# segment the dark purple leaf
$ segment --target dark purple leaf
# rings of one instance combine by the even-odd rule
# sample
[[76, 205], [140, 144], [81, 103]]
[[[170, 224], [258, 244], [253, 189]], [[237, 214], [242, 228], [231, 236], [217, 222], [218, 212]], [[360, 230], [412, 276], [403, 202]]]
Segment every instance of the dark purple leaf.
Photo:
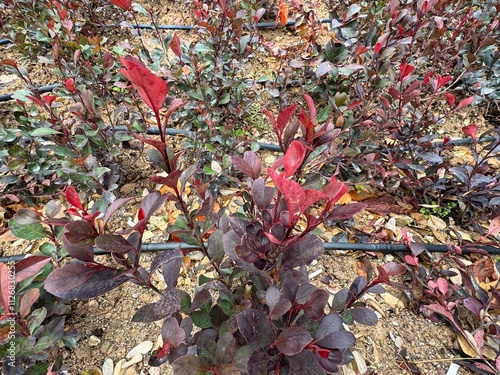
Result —
[[352, 283], [350, 286], [349, 291], [350, 289], [351, 293], [357, 296], [361, 293], [367, 284], [367, 279], [362, 276], [358, 276]]
[[235, 338], [231, 332], [226, 332], [220, 335], [219, 339], [217, 343], [216, 354], [217, 362], [226, 364], [232, 361], [238, 347]]
[[316, 342], [316, 340], [320, 340], [334, 333], [338, 332], [343, 323], [341, 318], [339, 315], [330, 313], [330, 314], [324, 316], [319, 325], [314, 338]]
[[481, 310], [484, 309], [484, 306], [481, 302], [481, 301], [474, 297], [468, 297], [463, 300], [463, 305], [476, 316], [479, 317], [481, 316]]
[[274, 344], [283, 354], [292, 356], [298, 354], [313, 340], [310, 334], [305, 328], [295, 326], [291, 327], [284, 328], [279, 336], [274, 343]]
[[46, 264], [50, 262], [51, 257], [43, 256], [35, 255], [37, 256], [31, 256], [18, 261], [15, 265], [15, 282], [18, 283], [27, 279], [37, 274]]
[[261, 162], [259, 158], [255, 153], [250, 151], [246, 151], [243, 158], [233, 155], [231, 158], [232, 162], [237, 169], [246, 175], [254, 180], [258, 179], [260, 177], [261, 169]]
[[304, 283], [299, 286], [299, 287], [296, 292], [294, 302], [301, 305], [305, 304], [306, 302], [314, 292], [318, 290], [319, 289], [315, 286], [309, 283]]
[[106, 211], [106, 212], [103, 219], [103, 228], [114, 213], [117, 210], [124, 204], [130, 200], [134, 198], [132, 197], [128, 197], [130, 198], [122, 198], [118, 199], [111, 203], [111, 204]]
[[327, 218], [327, 220], [340, 221], [348, 219], [357, 214], [363, 211], [368, 206], [363, 203], [352, 203], [350, 204], [336, 206], [330, 213]]
[[76, 244], [85, 244], [92, 243], [97, 236], [96, 230], [87, 222], [83, 220], [79, 220], [77, 221], [71, 222], [66, 225], [64, 235], [69, 242]]
[[346, 288], [340, 290], [336, 293], [332, 302], [332, 310], [337, 311], [342, 311], [345, 307], [348, 300], [351, 294]]
[[[249, 344], [251, 343], [259, 332], [265, 332], [268, 328], [270, 329], [266, 314], [262, 311], [254, 309], [248, 309], [236, 315], [236, 319], [239, 331]], [[271, 340], [275, 340], [273, 337], [262, 338], [265, 339]], [[261, 329], [264, 327], [264, 330]]]
[[318, 67], [316, 71], [316, 77], [319, 78], [331, 71], [332, 67], [330, 62], [326, 61], [324, 62], [322, 62]]
[[70, 256], [81, 261], [86, 262], [93, 262], [94, 255], [93, 250], [94, 241], [91, 237], [78, 243], [74, 243], [70, 241], [66, 238], [66, 232], [62, 238], [63, 245], [65, 250], [67, 251]]
[[259, 375], [266, 374], [268, 370], [268, 364], [270, 357], [264, 349], [258, 348], [252, 352], [248, 358], [242, 359], [248, 361], [247, 367], [248, 375]]
[[321, 340], [315, 340], [315, 344], [323, 348], [334, 349], [346, 349], [351, 347], [355, 344], [356, 340], [355, 336], [351, 333], [343, 329], [341, 330], [335, 331], [322, 338]]
[[341, 350], [334, 349], [330, 351], [330, 352], [327, 358], [324, 358], [316, 352], [314, 353], [317, 361], [320, 366], [326, 371], [330, 373], [338, 373], [342, 364], [344, 360]]
[[95, 246], [102, 250], [106, 252], [112, 253], [123, 254], [136, 250], [125, 238], [119, 235], [105, 234], [98, 236], [95, 240]]
[[193, 164], [188, 167], [183, 171], [179, 180], [181, 183], [181, 187], [180, 191], [183, 192], [185, 188], [185, 186], [189, 178], [190, 178], [196, 173], [197, 169], [196, 165]]
[[288, 299], [284, 298], [281, 298], [271, 310], [270, 308], [270, 315], [273, 316], [281, 316], [288, 312], [292, 306], [292, 304]]
[[180, 357], [173, 362], [172, 365], [175, 375], [205, 375], [206, 372], [202, 362], [197, 356], [189, 354], [190, 355], [185, 355]]
[[320, 289], [313, 292], [307, 301], [303, 306], [305, 316], [312, 320], [318, 320], [322, 318], [325, 314], [325, 307], [328, 301], [329, 294], [325, 291]]
[[186, 335], [184, 330], [179, 326], [177, 319], [173, 317], [168, 317], [163, 323], [161, 331], [162, 338], [164, 343], [168, 342], [173, 347], [180, 345], [184, 340]]
[[295, 138], [297, 134], [299, 127], [299, 122], [297, 119], [293, 119], [286, 128], [282, 136], [282, 143], [285, 150], [289, 149], [288, 148]]
[[216, 344], [217, 332], [213, 329], [207, 329], [200, 332], [198, 337], [197, 348], [197, 356], [202, 362], [207, 369], [216, 364]]
[[283, 374], [296, 375], [325, 375], [324, 371], [319, 365], [315, 358], [314, 354], [309, 350], [305, 350], [294, 356], [287, 357], [289, 363], [289, 367], [288, 372], [284, 371], [283, 370]]
[[366, 290], [367, 293], [377, 294], [381, 294], [386, 292], [385, 288], [381, 285], [379, 284], [377, 284], [371, 287]]
[[163, 277], [167, 286], [170, 288], [176, 288], [178, 278], [182, 264], [182, 259], [183, 255], [181, 251], [180, 246], [175, 249], [163, 251], [156, 256], [151, 265], [150, 272], [151, 276], [159, 267], [162, 267]]
[[88, 299], [97, 297], [115, 288], [128, 280], [128, 277], [120, 274], [120, 271], [103, 267], [89, 266], [79, 263], [70, 263], [53, 271], [48, 277], [45, 282], [44, 287], [48, 292], [60, 298], [67, 299]]
[[152, 304], [147, 304], [139, 308], [134, 315], [131, 320], [133, 322], [152, 323], [152, 322], [160, 320], [164, 318], [165, 316], [166, 315], [162, 314], [157, 315], [154, 308], [156, 304], [157, 303], [150, 303]]
[[283, 254], [283, 260], [282, 264], [284, 269], [291, 269], [300, 266], [309, 264], [314, 260], [319, 258], [323, 254], [324, 250], [323, 240], [316, 236], [311, 234], [307, 234], [291, 247], [286, 249]]
[[154, 311], [155, 315], [163, 315], [163, 317], [167, 317], [175, 312], [180, 310], [180, 298], [178, 293], [176, 289], [169, 288], [164, 290], [162, 298], [157, 302], [154, 307]]
[[274, 196], [274, 189], [270, 187], [265, 187], [265, 182], [261, 177], [253, 181], [251, 190], [252, 192], [252, 197], [255, 204], [260, 211], [262, 211], [268, 208]]
[[376, 325], [378, 321], [377, 314], [376, 316], [375, 312], [365, 307], [356, 307], [349, 310], [353, 319], [357, 322], [365, 325], [372, 326]]
[[212, 297], [209, 291], [205, 289], [201, 289], [203, 290], [198, 291], [195, 295], [192, 302], [190, 312], [197, 310], [203, 305], [207, 303], [211, 304], [212, 298]]
[[162, 194], [158, 191], [154, 191], [143, 198], [140, 204], [140, 208], [144, 209], [145, 218], [148, 219], [152, 216], [154, 212], [160, 208], [164, 203], [167, 197], [166, 194]]

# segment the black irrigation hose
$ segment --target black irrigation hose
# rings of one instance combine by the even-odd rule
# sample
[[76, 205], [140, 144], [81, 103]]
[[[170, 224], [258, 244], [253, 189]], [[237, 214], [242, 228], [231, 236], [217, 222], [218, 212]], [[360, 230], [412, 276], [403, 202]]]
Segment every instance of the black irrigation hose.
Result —
[[[342, 250], [361, 251], [386, 253], [409, 252], [409, 248], [403, 244], [365, 244], [353, 243], [331, 242], [325, 242], [324, 245], [325, 250]], [[184, 243], [157, 243], [143, 244], [141, 248], [141, 252], [152, 252], [173, 250], [179, 248], [179, 247], [184, 250], [195, 249], [199, 249], [198, 246], [191, 245]], [[461, 247], [462, 251], [465, 253], [477, 250], [487, 251], [489, 254], [496, 255], [500, 254], [500, 247], [477, 245], [466, 245]], [[427, 251], [438, 253], [446, 253], [451, 249], [446, 245], [440, 245], [424, 244]], [[13, 255], [15, 256], [0, 257], [0, 262], [5, 263], [18, 261], [24, 258], [26, 255]], [[108, 253], [94, 247], [94, 254], [99, 255], [108, 254]]]
[[12, 43], [13, 42], [9, 39], [0, 39], [0, 45], [4, 45]]
[[[192, 137], [197, 133], [195, 132], [180, 129], [168, 128], [166, 130], [166, 134], [173, 136], [182, 135]], [[254, 142], [258, 144], [260, 149], [269, 151], [280, 152], [281, 148], [277, 145], [266, 143], [258, 142]], [[152, 127], [147, 130], [147, 134], [152, 135], [158, 135], [159, 133], [158, 127]], [[127, 127], [123, 126], [117, 126], [112, 129], [115, 131], [128, 131]]]
[[[59, 84], [50, 84], [52, 85], [43, 86], [38, 88], [34, 88], [33, 91], [37, 91], [40, 93], [45, 93], [53, 91], [55, 88], [59, 86]], [[14, 94], [6, 94], [0, 96], [0, 102], [4, 102], [12, 100], [14, 100], [13, 95]]]

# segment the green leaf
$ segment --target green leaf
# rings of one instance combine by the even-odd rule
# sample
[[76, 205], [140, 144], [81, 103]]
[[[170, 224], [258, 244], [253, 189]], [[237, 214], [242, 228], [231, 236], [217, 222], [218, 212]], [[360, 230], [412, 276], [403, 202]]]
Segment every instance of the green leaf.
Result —
[[191, 318], [192, 320], [195, 325], [200, 328], [208, 328], [212, 327], [212, 324], [210, 316], [209, 317], [209, 312], [205, 310], [198, 310], [193, 312], [192, 311]]
[[219, 101], [220, 106], [221, 105], [224, 105], [228, 103], [229, 103], [230, 99], [230, 97], [229, 93], [224, 93]]
[[195, 91], [193, 91], [189, 93], [189, 95], [192, 99], [201, 100], [199, 101], [204, 101], [204, 98], [201, 92]]
[[12, 218], [9, 222], [9, 228], [14, 236], [27, 240], [35, 240], [45, 238], [46, 236], [44, 228], [41, 223], [36, 223], [25, 225], [20, 224], [14, 220]]
[[56, 146], [53, 151], [54, 151], [54, 154], [64, 157], [74, 157], [74, 152], [69, 149], [63, 146]]
[[52, 257], [54, 257], [56, 253], [56, 247], [53, 243], [49, 242], [46, 242], [42, 244], [39, 249], [42, 254]]
[[29, 134], [34, 137], [35, 136], [41, 136], [57, 134], [61, 134], [60, 132], [50, 128], [39, 128], [35, 130]]

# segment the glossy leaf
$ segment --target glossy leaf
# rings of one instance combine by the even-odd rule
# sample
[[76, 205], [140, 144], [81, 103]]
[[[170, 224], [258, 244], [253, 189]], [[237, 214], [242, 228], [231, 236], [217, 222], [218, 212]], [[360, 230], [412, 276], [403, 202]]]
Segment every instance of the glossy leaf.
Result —
[[46, 256], [35, 255], [30, 257], [25, 258], [19, 261], [15, 265], [15, 280], [17, 283], [25, 280], [37, 274], [46, 264], [50, 262], [51, 258]]
[[124, 254], [133, 251], [137, 251], [123, 236], [117, 235], [107, 234], [103, 234], [95, 238], [95, 246], [102, 250], [106, 252], [120, 254]]
[[301, 327], [296, 326], [292, 327], [288, 327], [282, 330], [281, 334], [279, 335], [274, 344], [283, 354], [292, 356], [297, 354], [301, 352], [312, 340], [310, 333], [305, 329]]

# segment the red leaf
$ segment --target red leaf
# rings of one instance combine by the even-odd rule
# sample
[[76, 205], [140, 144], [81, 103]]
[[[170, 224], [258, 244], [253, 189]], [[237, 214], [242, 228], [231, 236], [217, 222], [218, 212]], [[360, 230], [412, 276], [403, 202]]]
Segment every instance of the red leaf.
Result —
[[145, 102], [154, 112], [157, 117], [159, 116], [159, 111], [165, 100], [168, 92], [168, 87], [165, 81], [155, 75], [138, 59], [129, 55], [128, 55], [120, 60], [125, 67], [120, 69], [120, 73], [126, 77], [138, 91], [140, 96]]
[[327, 199], [326, 195], [320, 191], [312, 189], [306, 189], [305, 191], [304, 189], [305, 198], [300, 207], [300, 211], [301, 213], [315, 203], [322, 200]]
[[181, 45], [181, 40], [175, 33], [170, 44], [170, 47], [176, 56], [180, 58], [182, 54]]
[[285, 177], [289, 177], [293, 176], [298, 169], [302, 164], [304, 160], [306, 153], [306, 149], [299, 141], [295, 140], [286, 151], [283, 162], [285, 171]]
[[46, 102], [49, 107], [51, 107], [52, 103], [58, 98], [54, 95], [45, 95], [42, 97], [45, 102]]
[[273, 169], [269, 168], [268, 173], [278, 189], [284, 197], [288, 207], [288, 211], [292, 214], [301, 214], [300, 208], [305, 200], [305, 193], [301, 186], [295, 181], [284, 178], [284, 174], [279, 174]]
[[347, 191], [348, 189], [347, 185], [335, 179], [335, 177], [332, 177], [329, 184], [323, 188], [322, 192], [327, 196], [329, 200], [329, 204], [333, 204], [337, 202]]
[[445, 97], [447, 101], [451, 108], [453, 106], [456, 100], [455, 96], [454, 95], [450, 93], [447, 93], [446, 92]]
[[378, 54], [382, 48], [382, 44], [379, 42], [377, 43], [376, 44], [374, 48], [374, 54]]
[[414, 266], [418, 266], [419, 263], [418, 258], [410, 255], [406, 255], [405, 257], [405, 261], [409, 264]]
[[437, 83], [438, 81], [437, 88], [443, 87], [442, 86], [444, 85], [453, 79], [453, 77], [451, 76], [447, 76], [443, 77], [440, 75], [438, 75], [437, 78]]
[[64, 80], [64, 84], [67, 90], [71, 92], [75, 92], [76, 91], [76, 87], [75, 82], [73, 78], [69, 78]]
[[313, 99], [308, 95], [304, 95], [305, 98], [309, 109], [309, 116], [311, 121], [314, 121], [316, 118], [316, 110]]
[[125, 10], [130, 11], [132, 8], [132, 1], [130, 0], [111, 0], [111, 3]]
[[68, 186], [65, 193], [65, 197], [68, 203], [77, 208], [83, 211], [83, 207], [78, 194], [73, 186]]
[[[298, 104], [294, 104], [287, 107], [280, 112], [277, 119], [276, 124], [277, 130], [278, 128], [280, 132], [284, 132], [283, 131], [288, 124], [291, 118], [295, 112]], [[274, 123], [272, 124], [275, 125], [273, 120], [272, 119], [270, 120]], [[265, 114], [269, 117], [267, 113]]]
[[472, 124], [467, 126], [462, 127], [462, 131], [465, 135], [470, 137], [475, 141], [476, 141], [477, 133], [478, 129], [476, 125]]
[[51, 258], [47, 256], [40, 256], [36, 255], [38, 256], [33, 256], [25, 258], [21, 260], [15, 264], [15, 281], [20, 282], [25, 280], [33, 276], [38, 273], [43, 266], [50, 262]]
[[29, 290], [22, 296], [19, 309], [19, 313], [21, 316], [21, 318], [23, 318], [30, 312], [31, 308], [36, 301], [37, 301], [40, 296], [40, 290], [35, 288]]
[[[9, 277], [11, 274], [14, 275], [14, 271], [4, 263], [0, 263], [0, 299], [1, 305], [8, 314], [11, 310], [9, 308], [9, 298], [12, 293], [11, 292], [12, 289], [9, 289]], [[14, 280], [10, 279], [12, 280], [12, 285], [14, 285]]]
[[402, 63], [400, 67], [400, 75], [399, 80], [402, 80], [412, 73], [415, 68], [415, 67], [410, 65], [406, 63]]
[[456, 110], [460, 109], [461, 108], [471, 104], [474, 100], [474, 98], [473, 96], [471, 97], [466, 98], [461, 101], [460, 102], [456, 108]]

